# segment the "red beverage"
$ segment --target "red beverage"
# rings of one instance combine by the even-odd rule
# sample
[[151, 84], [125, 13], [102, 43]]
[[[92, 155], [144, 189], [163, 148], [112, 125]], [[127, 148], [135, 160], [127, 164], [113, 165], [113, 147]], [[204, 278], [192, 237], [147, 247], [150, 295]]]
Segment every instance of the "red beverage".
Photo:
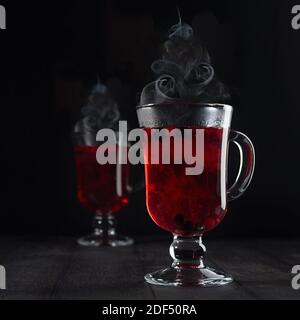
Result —
[[77, 174], [77, 195], [80, 203], [91, 211], [103, 214], [107, 214], [116, 212], [123, 208], [128, 202], [128, 194], [127, 190], [129, 170], [128, 164], [111, 164], [99, 165], [96, 159], [97, 146], [83, 146], [77, 145], [75, 148], [76, 170]]
[[[159, 144], [160, 149], [162, 144], [161, 140], [149, 140], [151, 129], [147, 127], [148, 139], [148, 150], [145, 150], [146, 195], [148, 211], [156, 224], [165, 230], [177, 235], [186, 236], [197, 236], [213, 228], [219, 224], [223, 218], [227, 210], [226, 187], [226, 178], [223, 172], [227, 162], [227, 141], [228, 129], [208, 127], [210, 128], [192, 128], [192, 137], [179, 139], [175, 137], [171, 142], [170, 152], [171, 164], [150, 164], [151, 150], [150, 144]], [[174, 164], [174, 144], [182, 143], [182, 150], [184, 150], [184, 143], [192, 144], [192, 151], [196, 150], [195, 129], [204, 129], [204, 147], [201, 151], [202, 153], [204, 148], [204, 170], [201, 175], [186, 175], [187, 164]], [[168, 128], [169, 133], [173, 128]]]

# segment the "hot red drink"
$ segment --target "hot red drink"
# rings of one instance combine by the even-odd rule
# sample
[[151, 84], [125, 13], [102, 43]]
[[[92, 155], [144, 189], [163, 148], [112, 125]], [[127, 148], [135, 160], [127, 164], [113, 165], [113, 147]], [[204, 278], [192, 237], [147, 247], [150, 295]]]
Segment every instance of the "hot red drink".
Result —
[[97, 146], [81, 146], [77, 145], [75, 148], [76, 168], [77, 174], [77, 192], [78, 198], [82, 205], [94, 212], [105, 214], [113, 213], [118, 211], [124, 207], [128, 202], [128, 195], [127, 188], [128, 182], [129, 166], [126, 164], [109, 164], [101, 165], [97, 163], [96, 156]]
[[[228, 129], [209, 127], [203, 128], [204, 132], [204, 150], [204, 171], [199, 175], [186, 175], [186, 168], [189, 167], [184, 161], [183, 164], [174, 164], [174, 144], [182, 143], [182, 150], [184, 150], [184, 144], [192, 144], [193, 153], [196, 148], [195, 128], [192, 128], [192, 134], [193, 138], [173, 139], [171, 144], [170, 153], [171, 164], [150, 164], [151, 148], [151, 144], [158, 144], [161, 149], [162, 140], [148, 139], [148, 150], [145, 150], [145, 164], [147, 199], [147, 207], [150, 214], [155, 223], [162, 228], [177, 235], [186, 236], [200, 235], [205, 231], [212, 229], [220, 223], [224, 216], [227, 210], [226, 187], [226, 178], [224, 175], [227, 158], [227, 139]], [[148, 138], [152, 129], [147, 128]], [[171, 131], [171, 127], [167, 130]]]

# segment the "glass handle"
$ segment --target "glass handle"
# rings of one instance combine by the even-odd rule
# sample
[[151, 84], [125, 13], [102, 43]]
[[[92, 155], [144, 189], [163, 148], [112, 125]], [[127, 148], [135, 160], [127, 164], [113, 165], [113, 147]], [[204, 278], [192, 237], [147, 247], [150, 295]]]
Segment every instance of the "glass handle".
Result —
[[244, 193], [248, 187], [251, 181], [253, 175], [255, 164], [255, 151], [252, 142], [245, 134], [231, 129], [229, 137], [229, 143], [231, 142], [235, 144], [238, 148], [240, 156], [240, 165], [238, 174], [235, 181], [232, 186], [228, 189], [227, 194], [229, 201], [236, 199]]

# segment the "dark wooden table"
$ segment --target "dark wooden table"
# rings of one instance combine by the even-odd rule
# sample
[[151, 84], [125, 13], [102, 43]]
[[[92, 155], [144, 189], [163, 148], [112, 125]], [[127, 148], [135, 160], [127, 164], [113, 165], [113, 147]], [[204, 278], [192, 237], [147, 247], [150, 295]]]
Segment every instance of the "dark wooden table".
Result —
[[208, 265], [223, 268], [235, 277], [235, 282], [228, 286], [216, 288], [170, 288], [151, 286], [145, 283], [143, 279], [144, 274], [170, 264], [170, 257], [168, 251], [170, 242], [165, 240], [140, 239], [134, 246], [119, 248], [81, 248], [77, 246], [74, 238], [34, 238], [26, 237], [22, 238], [2, 237], [0, 241], [0, 264], [5, 266], [7, 274], [7, 290], [0, 290], [0, 299], [102, 299], [106, 300], [121, 299], [261, 299], [300, 299], [300, 290], [293, 290], [291, 286], [292, 275], [291, 270], [293, 266], [300, 263], [300, 240], [281, 240], [277, 239], [261, 240], [217, 240], [205, 242], [208, 250], [206, 261]]

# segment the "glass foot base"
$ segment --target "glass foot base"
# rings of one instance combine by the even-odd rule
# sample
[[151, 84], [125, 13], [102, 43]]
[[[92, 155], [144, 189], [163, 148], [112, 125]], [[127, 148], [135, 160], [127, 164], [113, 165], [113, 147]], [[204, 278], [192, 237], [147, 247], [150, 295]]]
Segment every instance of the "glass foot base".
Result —
[[108, 246], [112, 247], [127, 246], [132, 245], [135, 241], [131, 238], [115, 234], [107, 237], [103, 237], [103, 235], [94, 233], [89, 235], [82, 237], [77, 240], [77, 243], [82, 246], [93, 247]]
[[145, 275], [145, 280], [149, 283], [154, 285], [169, 286], [194, 286], [205, 287], [222, 286], [230, 283], [234, 280], [232, 277], [223, 273], [207, 267], [195, 268], [181, 268], [172, 267], [164, 269]]

